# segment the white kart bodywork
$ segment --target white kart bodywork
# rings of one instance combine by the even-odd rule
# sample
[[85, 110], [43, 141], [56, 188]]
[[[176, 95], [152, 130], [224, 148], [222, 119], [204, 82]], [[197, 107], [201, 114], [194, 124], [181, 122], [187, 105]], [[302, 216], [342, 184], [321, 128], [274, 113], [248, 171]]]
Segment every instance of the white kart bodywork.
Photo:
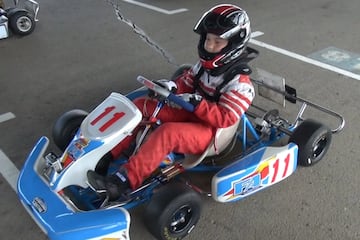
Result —
[[[94, 169], [100, 158], [112, 149], [127, 136], [131, 134], [133, 130], [140, 122], [142, 118], [142, 114], [134, 104], [126, 97], [118, 93], [113, 93], [108, 97], [87, 116], [81, 125], [80, 131], [77, 135], [75, 140], [69, 145], [59, 160], [63, 162], [69, 157], [73, 160], [68, 167], [71, 166], [67, 171], [55, 172], [51, 177], [50, 186], [53, 191], [59, 191], [70, 185], [76, 185], [84, 188], [88, 187], [86, 172], [90, 169]], [[86, 161], [81, 161], [82, 158], [86, 158]], [[91, 150], [96, 148], [96, 152]]]

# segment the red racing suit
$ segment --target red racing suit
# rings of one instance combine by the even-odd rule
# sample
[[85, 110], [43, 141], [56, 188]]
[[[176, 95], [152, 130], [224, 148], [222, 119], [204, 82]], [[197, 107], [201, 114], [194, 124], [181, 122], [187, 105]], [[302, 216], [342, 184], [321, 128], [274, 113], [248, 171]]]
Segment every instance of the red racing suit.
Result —
[[[148, 177], [154, 170], [156, 170], [165, 157], [171, 152], [176, 152], [190, 154], [201, 154], [206, 150], [215, 134], [217, 128], [223, 128], [228, 127], [236, 123], [240, 120], [241, 116], [249, 107], [255, 95], [254, 88], [248, 75], [244, 75], [236, 74], [220, 91], [220, 97], [218, 101], [214, 102], [203, 98], [192, 113], [185, 110], [167, 105], [163, 107], [157, 117], [163, 123], [152, 132], [141, 146], [136, 154], [130, 157], [128, 163], [123, 166], [126, 170], [131, 187], [135, 189], [141, 185], [144, 179]], [[188, 93], [196, 93], [202, 95], [205, 93], [209, 96], [214, 96], [217, 87], [224, 81], [224, 74], [217, 76], [211, 76], [205, 70], [199, 78], [197, 86], [203, 91], [198, 91], [194, 88], [196, 75], [200, 70], [201, 66], [200, 61], [195, 65], [176, 79], [177, 88], [177, 94]], [[144, 117], [150, 117], [156, 105], [156, 100], [145, 97], [141, 97], [133, 101], [143, 114]], [[132, 140], [135, 134], [133, 134], [115, 147], [111, 152], [116, 159]]]

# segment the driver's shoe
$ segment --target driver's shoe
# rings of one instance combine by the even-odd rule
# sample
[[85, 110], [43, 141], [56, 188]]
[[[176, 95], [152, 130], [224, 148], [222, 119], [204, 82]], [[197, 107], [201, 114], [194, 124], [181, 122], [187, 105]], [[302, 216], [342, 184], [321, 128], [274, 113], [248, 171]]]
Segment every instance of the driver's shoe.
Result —
[[102, 191], [106, 192], [108, 196], [110, 201], [119, 200], [117, 199], [126, 200], [126, 191], [130, 189], [130, 186], [129, 181], [125, 173], [126, 172], [117, 172], [114, 174], [105, 177], [95, 172], [96, 171], [89, 170], [87, 173], [88, 181], [91, 186], [92, 187], [96, 190], [100, 192]]

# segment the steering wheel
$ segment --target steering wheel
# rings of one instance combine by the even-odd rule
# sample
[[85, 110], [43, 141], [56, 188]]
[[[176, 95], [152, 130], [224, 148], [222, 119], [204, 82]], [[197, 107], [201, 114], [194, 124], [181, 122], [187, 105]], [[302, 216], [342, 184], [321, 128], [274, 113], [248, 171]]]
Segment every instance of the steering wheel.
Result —
[[137, 81], [139, 82], [151, 90], [164, 97], [180, 106], [186, 110], [190, 112], [192, 112], [194, 111], [194, 107], [193, 105], [167, 90], [159, 85], [144, 77], [140, 75], [137, 77]]

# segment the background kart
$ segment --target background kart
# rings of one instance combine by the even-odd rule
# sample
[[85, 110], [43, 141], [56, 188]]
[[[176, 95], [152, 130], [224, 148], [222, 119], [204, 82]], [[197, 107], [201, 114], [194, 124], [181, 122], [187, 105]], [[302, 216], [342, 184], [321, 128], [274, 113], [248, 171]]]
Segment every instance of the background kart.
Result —
[[39, 8], [39, 4], [34, 0], [24, 0], [20, 5], [19, 0], [14, 0], [14, 7], [5, 8], [3, 0], [0, 0], [0, 39], [3, 39], [9, 37], [10, 31], [15, 34], [21, 36], [29, 35], [34, 30], [36, 25]]
[[[199, 219], [201, 211], [201, 194], [209, 195], [217, 202], [234, 202], [266, 188], [290, 176], [296, 170], [297, 165], [310, 166], [320, 161], [330, 146], [332, 134], [341, 131], [345, 124], [343, 117], [330, 110], [296, 96], [296, 90], [284, 84], [284, 80], [260, 70], [259, 79], [252, 79], [258, 87], [259, 96], [270, 97], [272, 101], [280, 101], [283, 106], [285, 98], [294, 103], [300, 103], [300, 108], [295, 121], [291, 122], [279, 116], [279, 111], [273, 109], [268, 111], [254, 104], [237, 125], [218, 130], [214, 140], [203, 154], [194, 156], [177, 153], [171, 153], [153, 174], [137, 190], [126, 193], [130, 199], [126, 201], [109, 201], [105, 192], [94, 191], [87, 183], [86, 172], [90, 169], [103, 171], [101, 158], [140, 124], [144, 129], [130, 150], [131, 155], [145, 139], [151, 129], [160, 123], [156, 120], [157, 113], [169, 100], [190, 111], [194, 110], [191, 105], [166, 90], [143, 77], [139, 76], [137, 80], [146, 86], [124, 96], [114, 92], [90, 113], [80, 110], [73, 110], [66, 113], [59, 118], [54, 127], [53, 137], [56, 144], [63, 152], [59, 157], [53, 153], [45, 154], [49, 141], [48, 137], [42, 137], [30, 153], [20, 174], [18, 182], [18, 192], [21, 202], [41, 228], [52, 239], [103, 239], [108, 238], [129, 239], [130, 216], [129, 210], [146, 202], [146, 209], [144, 215], [145, 224], [151, 233], [158, 239], [180, 239], [190, 233]], [[142, 122], [142, 115], [131, 100], [148, 93], [147, 87], [157, 93], [162, 99], [153, 115], [154, 121]], [[338, 125], [332, 129], [312, 119], [304, 119], [303, 115], [308, 106], [339, 121]], [[192, 174], [209, 173], [210, 191], [193, 181]], [[108, 174], [114, 171], [127, 160], [128, 156], [124, 155], [111, 164]], [[189, 66], [184, 65], [174, 74], [173, 78]]]

